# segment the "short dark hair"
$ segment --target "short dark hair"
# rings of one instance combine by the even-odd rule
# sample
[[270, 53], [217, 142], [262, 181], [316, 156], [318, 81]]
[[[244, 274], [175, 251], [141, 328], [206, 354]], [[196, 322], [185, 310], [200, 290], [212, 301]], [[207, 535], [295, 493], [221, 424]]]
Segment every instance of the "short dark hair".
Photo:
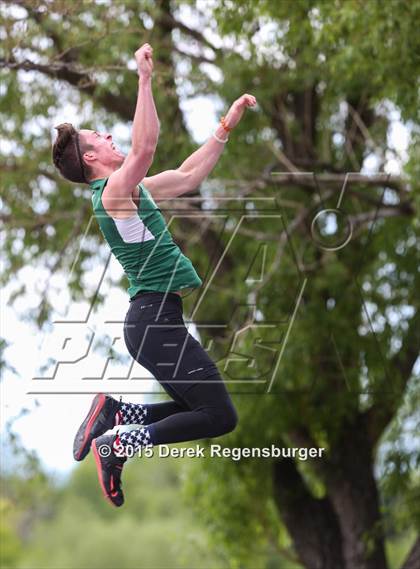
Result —
[[83, 156], [84, 152], [95, 149], [93, 146], [84, 142], [83, 137], [80, 137], [78, 132], [71, 123], [63, 123], [55, 127], [58, 132], [57, 137], [53, 145], [52, 154], [52, 159], [54, 164], [58, 169], [64, 178], [77, 183], [84, 183], [88, 184], [93, 175], [91, 167], [83, 161]]

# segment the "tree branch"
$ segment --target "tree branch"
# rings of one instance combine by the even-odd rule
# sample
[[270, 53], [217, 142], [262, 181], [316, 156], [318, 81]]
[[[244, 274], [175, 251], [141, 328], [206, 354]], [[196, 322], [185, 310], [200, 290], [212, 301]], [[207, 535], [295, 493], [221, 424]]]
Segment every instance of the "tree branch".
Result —
[[[392, 393], [388, 393], [385, 403], [383, 397], [376, 401], [372, 407], [366, 411], [366, 418], [368, 422], [369, 432], [371, 442], [375, 444], [378, 440], [387, 426], [393, 418], [401, 403], [405, 390], [407, 384], [411, 376], [414, 365], [419, 356], [420, 336], [420, 310], [417, 310], [409, 322], [408, 328], [404, 336], [400, 350], [393, 357], [390, 362], [391, 373], [394, 380]], [[395, 393], [395, 388], [398, 388], [398, 393]]]
[[[64, 80], [84, 93], [93, 97], [98, 86], [97, 82], [90, 77], [86, 70], [77, 70], [74, 63], [58, 62], [51, 62], [47, 64], [36, 63], [26, 59], [18, 63], [13, 57], [10, 60], [0, 59], [0, 68], [19, 69], [27, 71], [39, 71], [49, 77]], [[109, 112], [115, 113], [124, 120], [131, 120], [134, 115], [136, 101], [120, 94], [116, 96], [109, 92], [105, 92], [98, 96], [95, 100], [100, 104]]]
[[394, 190], [399, 193], [410, 193], [404, 182], [399, 176], [391, 176], [388, 174], [365, 175], [355, 172], [339, 174], [328, 173], [322, 174], [314, 173], [310, 172], [306, 173], [300, 173], [297, 169], [293, 172], [271, 172], [272, 180], [281, 185], [289, 185], [292, 183], [299, 183], [297, 184], [316, 188], [316, 184], [315, 175], [318, 182], [324, 185], [332, 184], [337, 185], [339, 190], [347, 178], [348, 185], [361, 185], [369, 187], [383, 186]]
[[203, 55], [197, 54], [188, 53], [182, 50], [176, 46], [174, 46], [173, 51], [185, 57], [187, 57], [196, 61], [199, 63], [204, 63], [215, 64], [215, 61], [208, 58]]
[[189, 27], [185, 24], [174, 18], [172, 14], [168, 12], [164, 12], [160, 17], [161, 21], [169, 24], [172, 28], [176, 28], [213, 50], [216, 54], [221, 55], [225, 54], [225, 50], [217, 47], [209, 40], [199, 31]]
[[409, 208], [398, 206], [386, 206], [377, 210], [364, 212], [353, 216], [349, 216], [349, 220], [351, 221], [354, 226], [363, 225], [368, 223], [373, 220], [386, 218], [398, 216], [410, 215], [414, 215], [415, 212], [413, 208]]

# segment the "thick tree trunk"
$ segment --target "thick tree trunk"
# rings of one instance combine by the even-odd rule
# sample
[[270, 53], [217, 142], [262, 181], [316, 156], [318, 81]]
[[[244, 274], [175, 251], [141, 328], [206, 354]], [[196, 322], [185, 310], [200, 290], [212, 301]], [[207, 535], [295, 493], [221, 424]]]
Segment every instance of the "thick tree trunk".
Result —
[[338, 518], [343, 538], [343, 553], [346, 569], [387, 569], [387, 564], [384, 549], [384, 542], [379, 509], [379, 502], [376, 484], [373, 473], [373, 463], [372, 450], [364, 419], [360, 414], [352, 424], [343, 429], [343, 436], [338, 440], [332, 453], [327, 485], [328, 493]]
[[273, 475], [274, 496], [276, 503], [290, 535], [293, 540], [295, 549], [303, 565], [308, 569], [340, 569], [345, 568], [341, 550], [341, 536], [338, 521], [334, 511], [328, 499], [315, 499], [308, 491], [292, 459], [284, 459], [275, 463]]
[[364, 416], [359, 415], [343, 429], [343, 434], [335, 443], [328, 460], [328, 464], [324, 464], [322, 470], [327, 487], [327, 497], [321, 500], [314, 498], [308, 490], [292, 459], [277, 461], [274, 466], [274, 497], [301, 561], [307, 569], [387, 569], [377, 489], [373, 473], [372, 447], [368, 437]]

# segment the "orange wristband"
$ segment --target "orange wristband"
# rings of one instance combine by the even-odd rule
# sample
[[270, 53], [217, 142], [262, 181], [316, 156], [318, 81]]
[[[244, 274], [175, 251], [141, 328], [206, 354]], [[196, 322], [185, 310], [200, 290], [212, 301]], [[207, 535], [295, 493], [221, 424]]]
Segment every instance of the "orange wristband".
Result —
[[226, 132], [230, 132], [232, 129], [226, 125], [225, 118], [223, 115], [220, 120], [220, 122], [222, 126]]

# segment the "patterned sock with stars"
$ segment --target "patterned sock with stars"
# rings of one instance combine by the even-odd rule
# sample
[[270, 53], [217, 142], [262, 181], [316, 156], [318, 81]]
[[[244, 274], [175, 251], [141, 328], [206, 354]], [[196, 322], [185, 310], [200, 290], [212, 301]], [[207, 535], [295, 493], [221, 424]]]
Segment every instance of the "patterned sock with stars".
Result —
[[147, 406], [141, 404], [129, 403], [121, 403], [120, 408], [116, 413], [115, 422], [116, 425], [138, 424], [141, 425], [145, 424], [146, 420], [147, 412]]
[[[114, 450], [121, 450], [121, 446], [124, 447], [131, 447], [132, 453], [136, 453], [138, 449], [147, 446], [153, 446], [152, 436], [149, 427], [142, 427], [142, 428], [129, 431], [125, 432], [118, 433], [113, 445]], [[133, 454], [129, 454], [128, 456], [133, 456]]]

